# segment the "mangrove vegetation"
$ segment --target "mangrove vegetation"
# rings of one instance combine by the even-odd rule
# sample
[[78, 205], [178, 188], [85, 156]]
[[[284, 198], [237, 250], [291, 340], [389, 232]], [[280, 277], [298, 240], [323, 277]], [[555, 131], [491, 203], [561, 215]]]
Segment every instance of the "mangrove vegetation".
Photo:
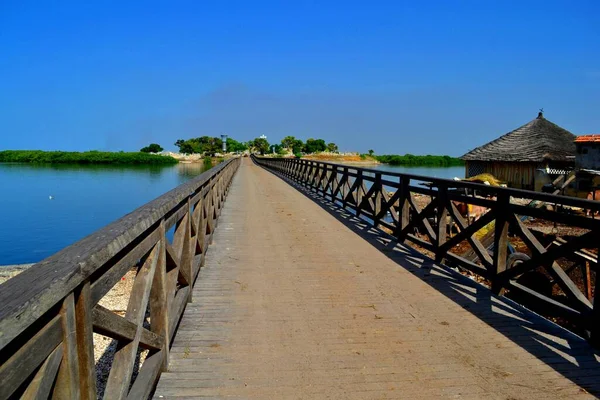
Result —
[[76, 152], [54, 151], [28, 150], [6, 150], [0, 152], [0, 162], [48, 164], [110, 164], [133, 165], [158, 165], [175, 164], [179, 162], [174, 157], [138, 152], [106, 152], [96, 151]]
[[443, 156], [437, 155], [417, 155], [407, 154], [405, 155], [378, 155], [372, 156], [379, 162], [391, 165], [408, 166], [444, 167], [459, 166], [465, 165], [461, 159], [444, 155]]

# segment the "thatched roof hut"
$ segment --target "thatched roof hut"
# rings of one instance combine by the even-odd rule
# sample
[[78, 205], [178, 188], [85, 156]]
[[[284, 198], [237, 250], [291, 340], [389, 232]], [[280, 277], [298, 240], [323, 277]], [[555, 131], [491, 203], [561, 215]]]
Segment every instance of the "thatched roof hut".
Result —
[[536, 118], [524, 125], [482, 146], [475, 148], [461, 157], [466, 163], [466, 176], [470, 177], [482, 173], [489, 173], [512, 187], [533, 189], [536, 169], [542, 168], [551, 172], [561, 172], [566, 169], [572, 168], [576, 151], [574, 140], [576, 136], [565, 129], [544, 118], [541, 111]]

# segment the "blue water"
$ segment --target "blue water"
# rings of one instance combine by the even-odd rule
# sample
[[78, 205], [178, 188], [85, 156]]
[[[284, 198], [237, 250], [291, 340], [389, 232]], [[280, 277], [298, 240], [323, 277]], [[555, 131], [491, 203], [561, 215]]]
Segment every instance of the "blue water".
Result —
[[203, 172], [203, 164], [180, 164], [173, 166], [117, 167], [107, 166], [36, 166], [28, 164], [0, 164], [0, 265], [16, 264], [37, 262], [73, 243], [195, 176]]
[[[68, 246], [191, 178], [203, 172], [203, 164], [180, 164], [173, 166], [118, 167], [96, 166], [37, 166], [26, 164], [0, 164], [0, 265], [5, 265], [37, 262]], [[377, 169], [443, 178], [464, 177], [464, 167], [440, 168], [411, 168], [380, 165]]]
[[438, 167], [416, 167], [394, 166], [382, 164], [372, 167], [367, 167], [369, 168], [384, 171], [388, 171], [398, 173], [403, 173], [431, 177], [447, 179], [452, 179], [456, 177], [461, 178], [465, 178], [465, 167], [463, 166], [442, 168]]

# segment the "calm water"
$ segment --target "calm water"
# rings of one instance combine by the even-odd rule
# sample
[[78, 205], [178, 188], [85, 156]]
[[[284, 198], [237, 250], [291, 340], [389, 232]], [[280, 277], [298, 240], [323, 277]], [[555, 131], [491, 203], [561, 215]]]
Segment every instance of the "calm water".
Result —
[[[193, 177], [203, 172], [203, 164], [180, 164], [173, 166], [129, 167], [85, 166], [35, 166], [27, 164], [0, 164], [0, 265], [16, 264], [37, 262], [73, 243]], [[377, 169], [443, 178], [464, 177], [464, 167], [440, 168], [411, 168], [380, 165]]]
[[0, 265], [16, 264], [37, 262], [73, 243], [193, 177], [203, 172], [203, 164], [180, 164], [173, 166], [117, 167], [107, 166], [35, 166], [27, 164], [0, 164]]
[[442, 168], [438, 167], [407, 167], [401, 166], [381, 165], [369, 167], [370, 168], [383, 171], [388, 171], [398, 173], [404, 173], [438, 178], [451, 179], [455, 177], [464, 178], [465, 174], [465, 167], [463, 166]]

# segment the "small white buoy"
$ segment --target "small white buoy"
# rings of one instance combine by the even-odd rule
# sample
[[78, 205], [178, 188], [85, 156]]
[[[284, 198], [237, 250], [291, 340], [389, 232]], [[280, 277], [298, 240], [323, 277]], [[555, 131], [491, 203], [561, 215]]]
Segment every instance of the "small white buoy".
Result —
[[49, 199], [52, 200], [54, 197], [51, 195], [49, 195]]

